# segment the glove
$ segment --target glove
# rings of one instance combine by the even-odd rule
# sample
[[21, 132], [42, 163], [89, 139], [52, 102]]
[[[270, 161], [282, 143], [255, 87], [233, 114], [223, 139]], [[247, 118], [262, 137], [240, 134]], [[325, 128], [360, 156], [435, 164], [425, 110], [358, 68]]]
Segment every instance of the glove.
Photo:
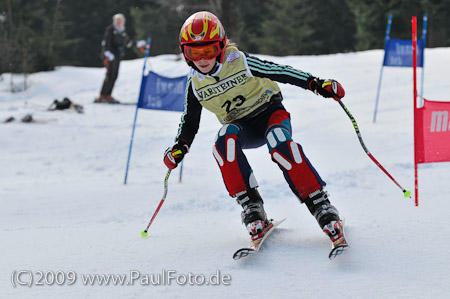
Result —
[[185, 154], [189, 152], [189, 147], [184, 140], [179, 140], [176, 144], [166, 150], [164, 154], [164, 162], [166, 166], [170, 169], [172, 169], [176, 168], [179, 163], [181, 162], [185, 155]]
[[108, 50], [104, 52], [104, 56], [110, 61], [113, 61], [115, 59], [115, 55], [111, 52]]
[[332, 98], [337, 101], [340, 101], [345, 95], [345, 91], [341, 84], [338, 82], [332, 79], [324, 80], [317, 78], [316, 78], [310, 82], [310, 88], [314, 93], [319, 94], [324, 97], [327, 98]]
[[146, 43], [144, 40], [140, 40], [136, 42], [136, 47], [138, 48], [145, 47]]
[[136, 42], [136, 47], [139, 49], [141, 53], [145, 54], [146, 52], [146, 42], [144, 40], [140, 40]]

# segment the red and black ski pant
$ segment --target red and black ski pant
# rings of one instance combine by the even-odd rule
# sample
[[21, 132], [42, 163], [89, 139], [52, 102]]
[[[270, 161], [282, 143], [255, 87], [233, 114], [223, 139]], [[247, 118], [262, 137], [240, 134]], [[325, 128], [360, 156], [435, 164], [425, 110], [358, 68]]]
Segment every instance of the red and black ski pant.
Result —
[[218, 133], [213, 150], [213, 154], [220, 168], [223, 180], [231, 197], [247, 189], [258, 187], [257, 181], [242, 149], [256, 148], [267, 144], [272, 160], [277, 163], [294, 194], [303, 201], [312, 193], [322, 188], [325, 184], [306, 156], [301, 145], [292, 140], [292, 130], [290, 122], [290, 114], [286, 111], [281, 103], [275, 103], [254, 118], [239, 120], [223, 126]]

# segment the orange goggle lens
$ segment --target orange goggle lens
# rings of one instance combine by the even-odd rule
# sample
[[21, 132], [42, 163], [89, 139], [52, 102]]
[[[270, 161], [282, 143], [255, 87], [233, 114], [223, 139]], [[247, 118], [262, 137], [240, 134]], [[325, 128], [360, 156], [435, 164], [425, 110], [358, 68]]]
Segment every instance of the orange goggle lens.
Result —
[[188, 59], [194, 61], [198, 61], [202, 58], [204, 58], [208, 60], [210, 60], [218, 56], [220, 53], [219, 43], [217, 42], [212, 44], [204, 46], [199, 46], [195, 47], [187, 46], [184, 47], [184, 53]]

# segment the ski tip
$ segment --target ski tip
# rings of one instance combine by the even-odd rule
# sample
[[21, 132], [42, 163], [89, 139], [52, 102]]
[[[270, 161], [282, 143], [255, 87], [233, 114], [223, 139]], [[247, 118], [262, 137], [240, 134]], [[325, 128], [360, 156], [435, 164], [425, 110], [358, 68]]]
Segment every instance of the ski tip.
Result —
[[270, 222], [274, 224], [276, 226], [280, 224], [286, 220], [288, 218], [283, 218], [279, 220], [270, 219]]
[[337, 256], [341, 254], [347, 249], [348, 249], [349, 245], [339, 245], [334, 248], [333, 248], [329, 254], [329, 259], [331, 260], [335, 258]]
[[238, 250], [233, 254], [233, 258], [234, 260], [238, 260], [254, 253], [258, 252], [260, 247], [266, 238], [273, 232], [276, 227], [284, 221], [286, 220], [286, 218], [282, 218], [284, 219], [278, 220], [270, 219], [270, 225], [266, 227], [266, 230], [264, 231], [264, 235], [257, 239], [252, 241], [252, 243], [248, 246], [250, 247], [245, 247]]
[[247, 256], [256, 252], [254, 249], [248, 248], [244, 248], [240, 249], [234, 253], [233, 258], [234, 260], [238, 260], [244, 257], [248, 257]]

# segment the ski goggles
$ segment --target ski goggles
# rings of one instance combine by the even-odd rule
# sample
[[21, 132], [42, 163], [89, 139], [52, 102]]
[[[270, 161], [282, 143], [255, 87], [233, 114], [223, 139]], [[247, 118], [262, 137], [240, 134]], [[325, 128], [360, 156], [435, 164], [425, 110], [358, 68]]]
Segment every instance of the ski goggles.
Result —
[[184, 48], [184, 53], [186, 57], [190, 60], [194, 61], [198, 61], [202, 58], [209, 60], [216, 58], [220, 53], [220, 49], [219, 42], [216, 42], [211, 44], [202, 46], [191, 46], [185, 45]]

